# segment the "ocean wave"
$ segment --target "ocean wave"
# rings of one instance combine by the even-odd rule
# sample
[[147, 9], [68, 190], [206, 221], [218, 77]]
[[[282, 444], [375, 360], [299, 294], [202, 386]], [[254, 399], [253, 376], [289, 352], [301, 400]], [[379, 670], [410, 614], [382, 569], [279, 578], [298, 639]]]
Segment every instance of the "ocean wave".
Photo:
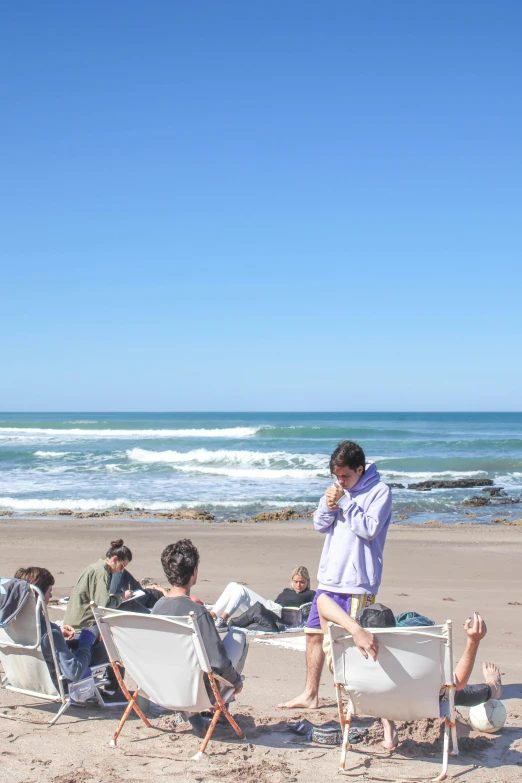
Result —
[[72, 498], [52, 499], [0, 497], [0, 509], [18, 512], [35, 512], [69, 510], [76, 512], [117, 510], [121, 507], [143, 509], [151, 512], [172, 511], [182, 509], [208, 509], [212, 510], [225, 509], [256, 508], [271, 507], [275, 508], [292, 507], [308, 508], [315, 504], [302, 501], [283, 500], [275, 501], [258, 499], [254, 501], [245, 497], [232, 498], [228, 500], [215, 500], [211, 502], [193, 501], [156, 501], [152, 502], [121, 497], [112, 499], [106, 498]]
[[134, 448], [125, 452], [131, 461], [151, 464], [156, 463], [165, 463], [175, 465], [191, 463], [195, 465], [268, 468], [273, 468], [278, 470], [286, 468], [299, 469], [297, 468], [319, 470], [323, 472], [327, 469], [328, 457], [321, 454], [298, 454], [281, 451], [273, 452], [267, 452], [240, 450], [209, 450], [205, 448], [182, 452], [172, 450], [156, 451], [138, 448]]
[[328, 474], [324, 471], [305, 469], [235, 468], [222, 468], [215, 466], [179, 465], [175, 468], [182, 472], [188, 473], [189, 472], [237, 478], [256, 479], [268, 480], [277, 479], [299, 479], [297, 480], [320, 478], [328, 478]]
[[7, 440], [19, 440], [28, 441], [46, 438], [54, 440], [73, 439], [113, 439], [113, 440], [134, 438], [138, 439], [143, 438], [149, 439], [160, 438], [233, 438], [240, 439], [254, 437], [258, 432], [260, 427], [200, 428], [174, 429], [106, 429], [15, 427], [0, 427], [0, 439]]
[[67, 451], [63, 452], [47, 451], [34, 451], [34, 456], [41, 458], [57, 458], [69, 455], [74, 452]]

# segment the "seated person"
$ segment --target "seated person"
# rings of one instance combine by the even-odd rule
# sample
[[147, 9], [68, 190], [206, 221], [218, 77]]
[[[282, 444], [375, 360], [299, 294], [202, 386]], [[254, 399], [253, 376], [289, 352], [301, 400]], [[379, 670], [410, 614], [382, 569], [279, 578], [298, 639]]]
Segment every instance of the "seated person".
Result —
[[[211, 667], [215, 673], [229, 682], [234, 689], [234, 694], [239, 693], [243, 687], [241, 673], [244, 666], [248, 650], [246, 635], [240, 631], [229, 631], [222, 640], [207, 609], [201, 603], [193, 601], [190, 596], [191, 589], [198, 580], [199, 552], [189, 539], [184, 539], [166, 547], [161, 556], [162, 565], [167, 579], [172, 586], [169, 592], [156, 603], [152, 610], [152, 614], [186, 618], [192, 611], [197, 619], [198, 624]], [[187, 716], [197, 733], [203, 733], [209, 724], [200, 714]], [[214, 696], [210, 685], [207, 681], [207, 691], [213, 702]], [[223, 694], [228, 687], [218, 683], [219, 691]]]
[[64, 621], [77, 631], [94, 624], [94, 616], [90, 607], [90, 601], [101, 607], [119, 608], [122, 602], [125, 601], [125, 611], [148, 613], [152, 607], [166, 591], [157, 585], [144, 591], [145, 595], [132, 600], [133, 592], [141, 586], [126, 569], [132, 558], [132, 551], [120, 539], [112, 542], [105, 556], [87, 567], [80, 576], [69, 599]]
[[[73, 627], [65, 625], [59, 626], [54, 623], [50, 622], [56, 656], [60, 671], [66, 678], [68, 682], [77, 682], [89, 674], [89, 666], [98, 666], [110, 662], [104, 645], [99, 639], [99, 634], [97, 626], [83, 629], [76, 639]], [[19, 568], [13, 578], [23, 580], [38, 587], [43, 594], [47, 606], [52, 598], [52, 588], [55, 582], [53, 575], [45, 568], [37, 567]], [[46, 622], [42, 612], [41, 617], [41, 625], [42, 639], [41, 646], [43, 656], [47, 663], [52, 679], [57, 687], [55, 667]], [[112, 703], [117, 702], [127, 705], [127, 701], [119, 689], [112, 668], [108, 667], [107, 673], [111, 683], [108, 689], [104, 691], [104, 700]]]
[[291, 587], [284, 588], [274, 601], [264, 598], [246, 586], [233, 582], [229, 583], [212, 608], [209, 613], [215, 618], [217, 629], [227, 628], [227, 621], [239, 610], [245, 612], [258, 602], [281, 617], [282, 607], [293, 607], [298, 608], [304, 604], [312, 602], [316, 592], [310, 589], [310, 579], [308, 569], [303, 566], [298, 566], [293, 570], [291, 580]]
[[[455, 695], [455, 705], [471, 707], [485, 702], [492, 698], [500, 699], [502, 691], [500, 671], [496, 665], [486, 662], [482, 665], [485, 683], [478, 685], [467, 685], [473, 669], [480, 641], [487, 633], [486, 624], [476, 611], [473, 618], [468, 618], [464, 626], [466, 637], [466, 648], [457, 665], [454, 674], [456, 690]], [[356, 645], [365, 658], [369, 655], [376, 661], [378, 654], [378, 640], [371, 632], [351, 617], [328, 596], [324, 594], [319, 597], [317, 604], [324, 636], [324, 648], [330, 670], [332, 670], [332, 662], [327, 625], [329, 621], [341, 626], [352, 636]], [[384, 734], [384, 747], [390, 750], [396, 749], [398, 742], [397, 731], [393, 721], [382, 719]], [[365, 609], [360, 619], [364, 626], [364, 613], [369, 611]], [[385, 622], [388, 627], [395, 623]], [[369, 609], [376, 611], [375, 605]], [[392, 614], [388, 608], [386, 612]], [[372, 627], [377, 627], [373, 622]]]

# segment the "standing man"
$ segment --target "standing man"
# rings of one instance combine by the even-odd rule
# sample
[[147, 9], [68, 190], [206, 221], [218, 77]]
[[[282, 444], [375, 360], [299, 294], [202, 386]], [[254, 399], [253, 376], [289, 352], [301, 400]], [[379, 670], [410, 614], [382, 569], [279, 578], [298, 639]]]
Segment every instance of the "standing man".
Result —
[[306, 684], [302, 695], [277, 706], [286, 709], [317, 709], [320, 678], [324, 662], [323, 637], [316, 601], [323, 592], [354, 619], [360, 610], [374, 602], [381, 582], [383, 563], [383, 551], [392, 511], [391, 490], [382, 481], [374, 463], [366, 460], [362, 447], [353, 442], [345, 441], [338, 445], [330, 458], [330, 471], [337, 479], [321, 499], [314, 517], [314, 528], [326, 536], [318, 572], [318, 587], [306, 626]]

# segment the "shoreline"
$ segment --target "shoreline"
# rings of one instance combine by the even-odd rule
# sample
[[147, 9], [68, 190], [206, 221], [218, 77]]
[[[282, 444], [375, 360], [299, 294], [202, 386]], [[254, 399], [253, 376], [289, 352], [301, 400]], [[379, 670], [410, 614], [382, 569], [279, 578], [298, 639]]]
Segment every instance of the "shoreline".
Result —
[[[143, 514], [123, 512], [76, 512], [68, 511], [33, 514], [17, 512], [0, 512], [0, 523], [7, 520], [29, 521], [57, 521], [70, 519], [95, 521], [102, 520], [108, 523], [120, 521], [127, 522], [158, 524], [162, 522], [179, 523], [205, 523], [219, 526], [236, 525], [259, 525], [275, 523], [280, 524], [289, 523], [294, 524], [310, 522], [314, 511], [309, 511], [306, 515], [296, 512], [289, 515], [285, 512], [293, 509], [284, 509], [280, 512], [262, 512], [251, 517], [237, 518], [216, 518], [208, 512], [196, 512], [188, 511], [186, 516], [182, 511]], [[488, 519], [481, 518], [471, 521], [477, 515], [463, 511], [462, 518], [454, 521], [444, 521], [432, 519], [423, 522], [407, 521], [415, 515], [399, 515], [391, 520], [390, 527], [405, 527], [410, 529], [466, 527], [470, 528], [495, 526], [522, 527], [522, 508], [519, 508], [520, 518], [513, 512], [513, 518], [504, 515], [499, 511], [498, 516]]]

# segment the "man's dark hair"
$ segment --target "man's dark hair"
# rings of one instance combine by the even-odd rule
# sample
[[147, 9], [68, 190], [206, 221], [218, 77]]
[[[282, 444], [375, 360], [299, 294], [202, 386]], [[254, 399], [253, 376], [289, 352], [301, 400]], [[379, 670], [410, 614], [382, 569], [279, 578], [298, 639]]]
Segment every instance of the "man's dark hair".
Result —
[[339, 444], [331, 455], [330, 464], [330, 472], [334, 473], [334, 468], [347, 467], [355, 471], [359, 466], [365, 468], [366, 457], [363, 450], [357, 443], [350, 441], [344, 441]]
[[50, 571], [42, 567], [30, 567], [26, 568], [19, 568], [15, 573], [14, 578], [21, 579], [26, 581], [36, 586], [44, 593], [55, 584], [55, 580]]
[[168, 582], [172, 585], [183, 587], [187, 585], [199, 563], [199, 552], [189, 539], [182, 539], [175, 543], [167, 546], [162, 553], [161, 558], [161, 562]]

